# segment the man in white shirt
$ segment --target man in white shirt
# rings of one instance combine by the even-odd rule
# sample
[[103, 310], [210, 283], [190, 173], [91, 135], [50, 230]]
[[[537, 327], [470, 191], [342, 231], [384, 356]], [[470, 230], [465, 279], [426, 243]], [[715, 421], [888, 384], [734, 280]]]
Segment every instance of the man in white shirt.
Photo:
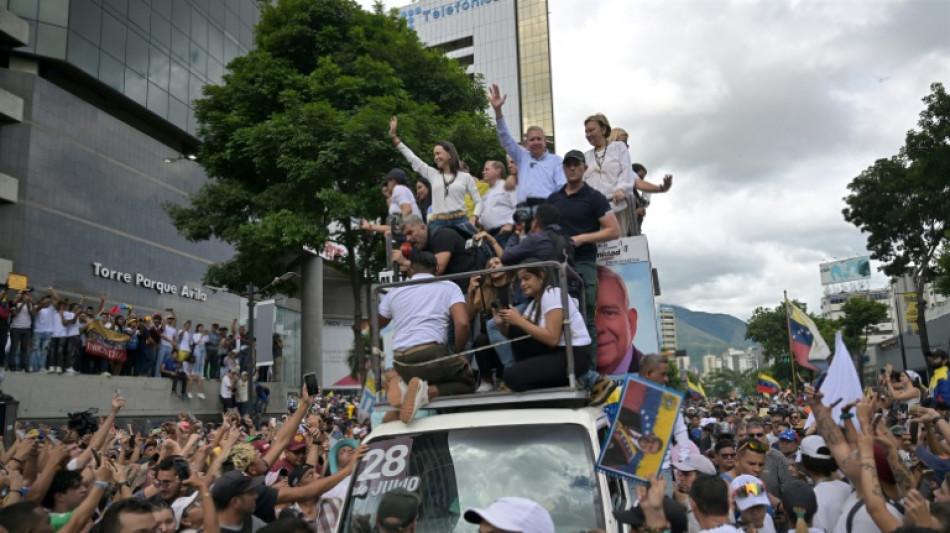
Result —
[[9, 334], [10, 338], [10, 345], [8, 366], [14, 371], [29, 371], [28, 360], [32, 345], [32, 334], [33, 322], [36, 309], [32, 302], [32, 289], [19, 291], [10, 308], [11, 317]]
[[[463, 292], [452, 281], [435, 281], [427, 283], [394, 288], [387, 293], [379, 305], [379, 327], [384, 327], [392, 321], [394, 326], [393, 340], [394, 368], [399, 377], [390, 378], [387, 395], [391, 405], [400, 407], [400, 419], [406, 424], [413, 418], [418, 409], [428, 403], [429, 399], [439, 396], [471, 393], [475, 392], [475, 378], [470, 366], [463, 356], [450, 356], [447, 347], [449, 319], [453, 319], [455, 332], [454, 339], [456, 353], [462, 352], [469, 335], [469, 324]], [[413, 281], [434, 278], [438, 261], [432, 253], [414, 250], [409, 258], [409, 272]]]
[[30, 367], [35, 372], [46, 371], [47, 358], [53, 332], [55, 309], [52, 304], [52, 297], [48, 295], [42, 298], [35, 308], [37, 308], [35, 317], [33, 343], [33, 352]]
[[814, 491], [818, 503], [818, 507], [813, 519], [812, 527], [828, 531], [832, 531], [841, 513], [845, 501], [850, 495], [853, 489], [850, 485], [836, 478], [838, 466], [822, 436], [818, 435], [810, 435], [801, 440], [801, 465], [804, 472], [814, 483]]
[[483, 180], [489, 184], [489, 188], [476, 208], [471, 222], [480, 226], [492, 236], [500, 246], [504, 248], [514, 228], [514, 216], [517, 198], [515, 191], [506, 190], [505, 178], [505, 165], [498, 161], [486, 161], [483, 171]]
[[220, 396], [222, 407], [222, 411], [227, 411], [232, 408], [235, 407], [234, 396], [236, 373], [233, 368], [228, 368], [226, 373], [222, 376], [221, 380], [219, 396]]
[[164, 325], [160, 330], [160, 337], [161, 337], [156, 364], [154, 377], [161, 377], [160, 369], [165, 357], [174, 351], [176, 346], [176, 339], [178, 331], [175, 326], [177, 317], [172, 310], [170, 316], [166, 317]]

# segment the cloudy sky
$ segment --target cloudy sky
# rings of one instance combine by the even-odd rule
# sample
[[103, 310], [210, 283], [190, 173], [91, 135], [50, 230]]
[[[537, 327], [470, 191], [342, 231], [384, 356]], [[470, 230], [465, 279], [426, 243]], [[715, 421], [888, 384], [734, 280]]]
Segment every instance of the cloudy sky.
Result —
[[[785, 290], [817, 311], [822, 292], [818, 263], [865, 253], [865, 238], [840, 215], [848, 182], [877, 159], [897, 153], [906, 132], [915, 125], [932, 81], [950, 82], [950, 2], [943, 0], [880, 1], [712, 0], [549, 0], [556, 134], [559, 151], [589, 148], [583, 135], [583, 118], [598, 111], [631, 133], [631, 157], [647, 166], [652, 181], [672, 172], [675, 186], [668, 195], [656, 195], [644, 225], [663, 289], [662, 302], [748, 319], [756, 305], [776, 306]], [[883, 287], [887, 279], [875, 272], [872, 284]], [[387, 8], [408, 3], [387, 1]]]

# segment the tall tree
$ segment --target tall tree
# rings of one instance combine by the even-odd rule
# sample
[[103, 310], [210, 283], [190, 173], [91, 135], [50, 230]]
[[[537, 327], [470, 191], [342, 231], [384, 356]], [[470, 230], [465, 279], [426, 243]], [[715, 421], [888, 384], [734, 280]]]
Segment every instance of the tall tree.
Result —
[[409, 167], [387, 137], [389, 116], [400, 115], [400, 137], [424, 159], [436, 140], [451, 139], [470, 168], [479, 168], [482, 161], [504, 156], [486, 113], [487, 101], [480, 81], [471, 79], [457, 62], [427, 48], [397, 15], [365, 12], [353, 0], [282, 0], [263, 6], [252, 52], [231, 62], [220, 86], [206, 86], [203, 98], [194, 102], [202, 145], [198, 157], [210, 180], [187, 204], [165, 206], [179, 232], [191, 241], [218, 239], [235, 246], [235, 257], [207, 269], [205, 282], [240, 290], [250, 283], [261, 286], [285, 271], [287, 260], [307, 246], [320, 250], [329, 239], [344, 245], [349, 253], [334, 265], [349, 274], [355, 303], [353, 330], [358, 353], [363, 354], [361, 287], [366, 272], [378, 271], [385, 261], [379, 250], [380, 238], [356, 231], [351, 217], [374, 219], [386, 210], [380, 191], [381, 180], [392, 167]]
[[934, 82], [931, 86], [931, 94], [922, 99], [927, 108], [919, 114], [918, 129], [907, 132], [904, 146], [898, 155], [877, 161], [852, 181], [848, 186], [850, 193], [844, 199], [848, 206], [843, 211], [844, 218], [867, 234], [867, 247], [873, 258], [883, 263], [881, 270], [890, 277], [909, 276], [915, 284], [918, 304], [917, 323], [922, 350], [929, 351], [929, 340], [926, 325], [926, 303], [924, 299], [924, 284], [932, 279], [937, 256], [946, 242], [946, 232], [950, 224], [950, 99], [942, 84]]
[[[887, 319], [888, 305], [877, 301], [860, 297], [853, 297], [843, 304], [841, 310], [845, 316], [841, 319], [844, 341], [850, 352], [860, 357], [862, 362], [867, 346], [868, 335], [874, 332], [874, 325], [881, 323]], [[864, 364], [859, 364], [859, 374], [863, 368]]]

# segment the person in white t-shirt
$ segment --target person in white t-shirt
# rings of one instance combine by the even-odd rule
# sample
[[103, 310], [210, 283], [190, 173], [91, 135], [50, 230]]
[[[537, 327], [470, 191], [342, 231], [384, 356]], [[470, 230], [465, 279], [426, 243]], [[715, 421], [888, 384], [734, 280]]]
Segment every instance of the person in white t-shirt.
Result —
[[199, 324], [195, 327], [195, 331], [192, 335], [192, 343], [193, 349], [190, 358], [186, 359], [189, 364], [186, 371], [189, 380], [187, 397], [192, 398], [192, 391], [193, 389], [199, 399], [205, 399], [203, 392], [205, 360], [206, 347], [209, 337], [205, 332], [203, 324]]
[[176, 316], [172, 310], [171, 315], [165, 317], [163, 325], [159, 328], [160, 334], [160, 343], [157, 358], [154, 377], [160, 377], [160, 369], [165, 357], [175, 350], [178, 330], [175, 326], [176, 322]]
[[747, 531], [751, 529], [759, 533], [776, 533], [774, 523], [767, 510], [770, 503], [765, 486], [760, 479], [750, 475], [743, 474], [738, 476], [731, 481], [731, 489], [737, 510], [740, 514], [738, 522], [739, 526]]
[[236, 386], [235, 382], [237, 377], [235, 371], [229, 367], [221, 379], [219, 398], [220, 396], [223, 411], [227, 411], [230, 409], [235, 407], [234, 398], [234, 390]]
[[837, 478], [838, 465], [821, 435], [810, 435], [801, 440], [801, 465], [804, 472], [814, 482], [814, 492], [818, 502], [817, 509], [812, 522], [813, 527], [826, 531], [832, 531], [840, 516], [844, 502], [851, 494], [853, 487]]
[[177, 336], [175, 345], [177, 350], [177, 361], [186, 361], [191, 354], [192, 350], [192, 335], [190, 331], [191, 325], [191, 320], [186, 320], [183, 325]]
[[29, 371], [29, 358], [32, 347], [33, 325], [36, 309], [32, 301], [32, 290], [19, 290], [10, 307], [11, 316], [9, 333], [10, 343], [8, 366], [14, 371]]
[[522, 391], [540, 388], [564, 386], [568, 384], [567, 370], [566, 343], [563, 327], [565, 313], [570, 320], [571, 345], [573, 349], [574, 371], [575, 376], [582, 376], [589, 370], [591, 358], [591, 339], [576, 301], [568, 295], [568, 312], [564, 312], [561, 290], [552, 284], [553, 274], [545, 268], [532, 265], [538, 259], [526, 259], [517, 273], [522, 291], [530, 300], [522, 315], [515, 307], [494, 310], [494, 319], [501, 333], [511, 340], [529, 334], [529, 339], [513, 342], [512, 348], [517, 362], [504, 370], [504, 383], [514, 391]]
[[42, 298], [36, 305], [37, 310], [34, 323], [33, 352], [30, 367], [34, 372], [46, 371], [46, 365], [53, 332], [55, 310], [50, 294]]

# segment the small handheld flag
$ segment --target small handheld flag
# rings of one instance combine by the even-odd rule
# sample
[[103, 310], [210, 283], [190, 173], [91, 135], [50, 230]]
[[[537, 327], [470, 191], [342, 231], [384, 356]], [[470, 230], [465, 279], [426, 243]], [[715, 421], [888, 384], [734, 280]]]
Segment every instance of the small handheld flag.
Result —
[[757, 392], [769, 395], [774, 395], [781, 391], [781, 387], [775, 379], [765, 374], [758, 374]]

